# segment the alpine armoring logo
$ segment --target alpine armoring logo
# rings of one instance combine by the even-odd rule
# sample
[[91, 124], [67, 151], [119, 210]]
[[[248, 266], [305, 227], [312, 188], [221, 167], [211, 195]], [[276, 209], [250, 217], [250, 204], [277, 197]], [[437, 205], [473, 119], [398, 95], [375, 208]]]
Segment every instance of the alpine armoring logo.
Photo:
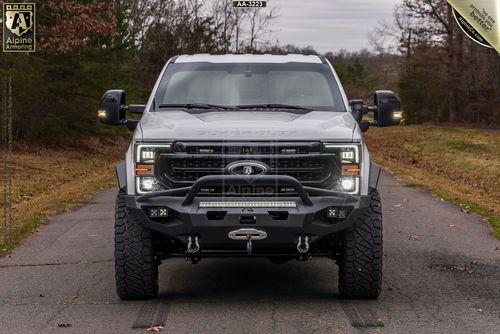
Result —
[[35, 3], [3, 3], [3, 52], [35, 52]]

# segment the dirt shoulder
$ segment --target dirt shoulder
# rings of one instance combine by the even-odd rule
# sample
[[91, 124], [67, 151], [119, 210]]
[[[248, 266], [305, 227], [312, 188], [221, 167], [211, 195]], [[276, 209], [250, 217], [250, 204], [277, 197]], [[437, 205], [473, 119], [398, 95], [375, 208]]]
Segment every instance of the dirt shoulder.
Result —
[[398, 176], [408, 181], [413, 185], [427, 188], [441, 198], [459, 204], [463, 211], [477, 214], [488, 220], [495, 229], [495, 235], [500, 238], [500, 131], [476, 129], [454, 126], [418, 125], [410, 125], [387, 128], [371, 128], [365, 135], [367, 144], [376, 162]]
[[[72, 148], [47, 148], [17, 144], [11, 157], [12, 161], [12, 205], [10, 227], [5, 225], [4, 212], [1, 213], [0, 246], [0, 256], [16, 246], [21, 241], [38, 227], [47, 218], [55, 214], [66, 211], [75, 206], [86, 202], [97, 191], [116, 184], [114, 167], [122, 159], [126, 146], [125, 141], [114, 144], [103, 144], [96, 139], [85, 143], [85, 147], [79, 150]], [[0, 170], [2, 177], [0, 181], [0, 187], [3, 191], [4, 183], [4, 167], [2, 163]], [[0, 152], [3, 158], [6, 152]], [[5, 197], [2, 192], [2, 203]]]

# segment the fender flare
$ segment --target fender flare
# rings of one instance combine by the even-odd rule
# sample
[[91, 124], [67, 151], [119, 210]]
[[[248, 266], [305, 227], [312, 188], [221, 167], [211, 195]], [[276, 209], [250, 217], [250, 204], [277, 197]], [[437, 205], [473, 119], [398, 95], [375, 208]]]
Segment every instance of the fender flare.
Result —
[[124, 160], [123, 162], [122, 162], [116, 166], [116, 174], [118, 182], [119, 188], [121, 189], [125, 189], [127, 185], [126, 169], [126, 165]]
[[381, 168], [376, 164], [370, 161], [370, 165], [369, 182], [369, 188], [377, 189], [378, 188], [378, 184], [381, 171]]

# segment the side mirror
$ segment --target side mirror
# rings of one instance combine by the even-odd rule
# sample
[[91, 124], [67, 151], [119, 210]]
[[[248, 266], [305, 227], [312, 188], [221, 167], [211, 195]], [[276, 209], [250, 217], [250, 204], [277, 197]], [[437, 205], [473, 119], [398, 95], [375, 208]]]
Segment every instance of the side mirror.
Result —
[[374, 92], [374, 104], [377, 108], [374, 108], [374, 118], [377, 122], [377, 126], [382, 127], [398, 125], [400, 124], [402, 117], [402, 113], [400, 109], [400, 102], [393, 91], [385, 90], [380, 90]]
[[118, 90], [108, 90], [102, 97], [98, 112], [98, 116], [100, 120], [103, 124], [114, 125], [121, 125], [126, 123], [126, 113], [125, 108], [126, 102], [125, 95], [125, 91], [117, 89]]
[[138, 114], [142, 114], [145, 109], [145, 105], [126, 105], [126, 94], [124, 90], [116, 89], [114, 90], [108, 90], [102, 97], [98, 112], [98, 116], [101, 122], [101, 123], [111, 125], [126, 125], [132, 132], [138, 124], [138, 120], [127, 120], [126, 115], [127, 112]]

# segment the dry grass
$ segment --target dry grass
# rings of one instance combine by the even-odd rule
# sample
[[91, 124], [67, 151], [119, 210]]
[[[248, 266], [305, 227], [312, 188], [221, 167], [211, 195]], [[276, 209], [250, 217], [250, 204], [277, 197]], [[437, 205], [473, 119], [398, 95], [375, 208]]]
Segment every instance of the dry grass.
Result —
[[[462, 205], [463, 210], [473, 212], [486, 218], [496, 229], [496, 236], [500, 238], [500, 132], [464, 128], [426, 125], [385, 128], [371, 128], [365, 135], [375, 161], [413, 184], [431, 189], [438, 196]], [[0, 232], [0, 255], [11, 249], [36, 229], [46, 219], [54, 214], [66, 211], [75, 205], [85, 203], [97, 190], [116, 185], [114, 167], [123, 157], [127, 141], [122, 140], [112, 145], [103, 145], [97, 139], [83, 145], [88, 148], [80, 152], [72, 148], [58, 149], [51, 149], [26, 146], [17, 146], [13, 156], [12, 199], [13, 205], [12, 216], [11, 243], [7, 245], [3, 228]], [[4, 186], [0, 179], [0, 190]], [[3, 176], [2, 164], [0, 172]]]
[[[12, 155], [13, 166], [12, 181], [11, 243], [7, 243], [6, 229], [0, 230], [0, 254], [14, 247], [25, 237], [35, 230], [43, 220], [57, 213], [66, 211], [73, 206], [86, 202], [97, 190], [116, 185], [114, 167], [123, 156], [125, 149], [125, 143], [121, 141], [111, 146], [102, 144], [97, 140], [93, 140], [84, 144], [85, 149], [78, 151], [72, 148], [52, 149], [24, 146], [18, 145]], [[2, 163], [0, 171], [4, 176]], [[0, 185], [3, 190], [3, 177]], [[3, 158], [5, 152], [0, 152]], [[4, 220], [2, 211], [2, 225]]]
[[412, 125], [387, 128], [371, 128], [366, 134], [367, 143], [376, 162], [416, 185], [431, 189], [437, 196], [461, 205], [463, 210], [473, 212], [487, 219], [496, 229], [495, 235], [500, 238], [500, 131], [468, 128], [428, 125]]

